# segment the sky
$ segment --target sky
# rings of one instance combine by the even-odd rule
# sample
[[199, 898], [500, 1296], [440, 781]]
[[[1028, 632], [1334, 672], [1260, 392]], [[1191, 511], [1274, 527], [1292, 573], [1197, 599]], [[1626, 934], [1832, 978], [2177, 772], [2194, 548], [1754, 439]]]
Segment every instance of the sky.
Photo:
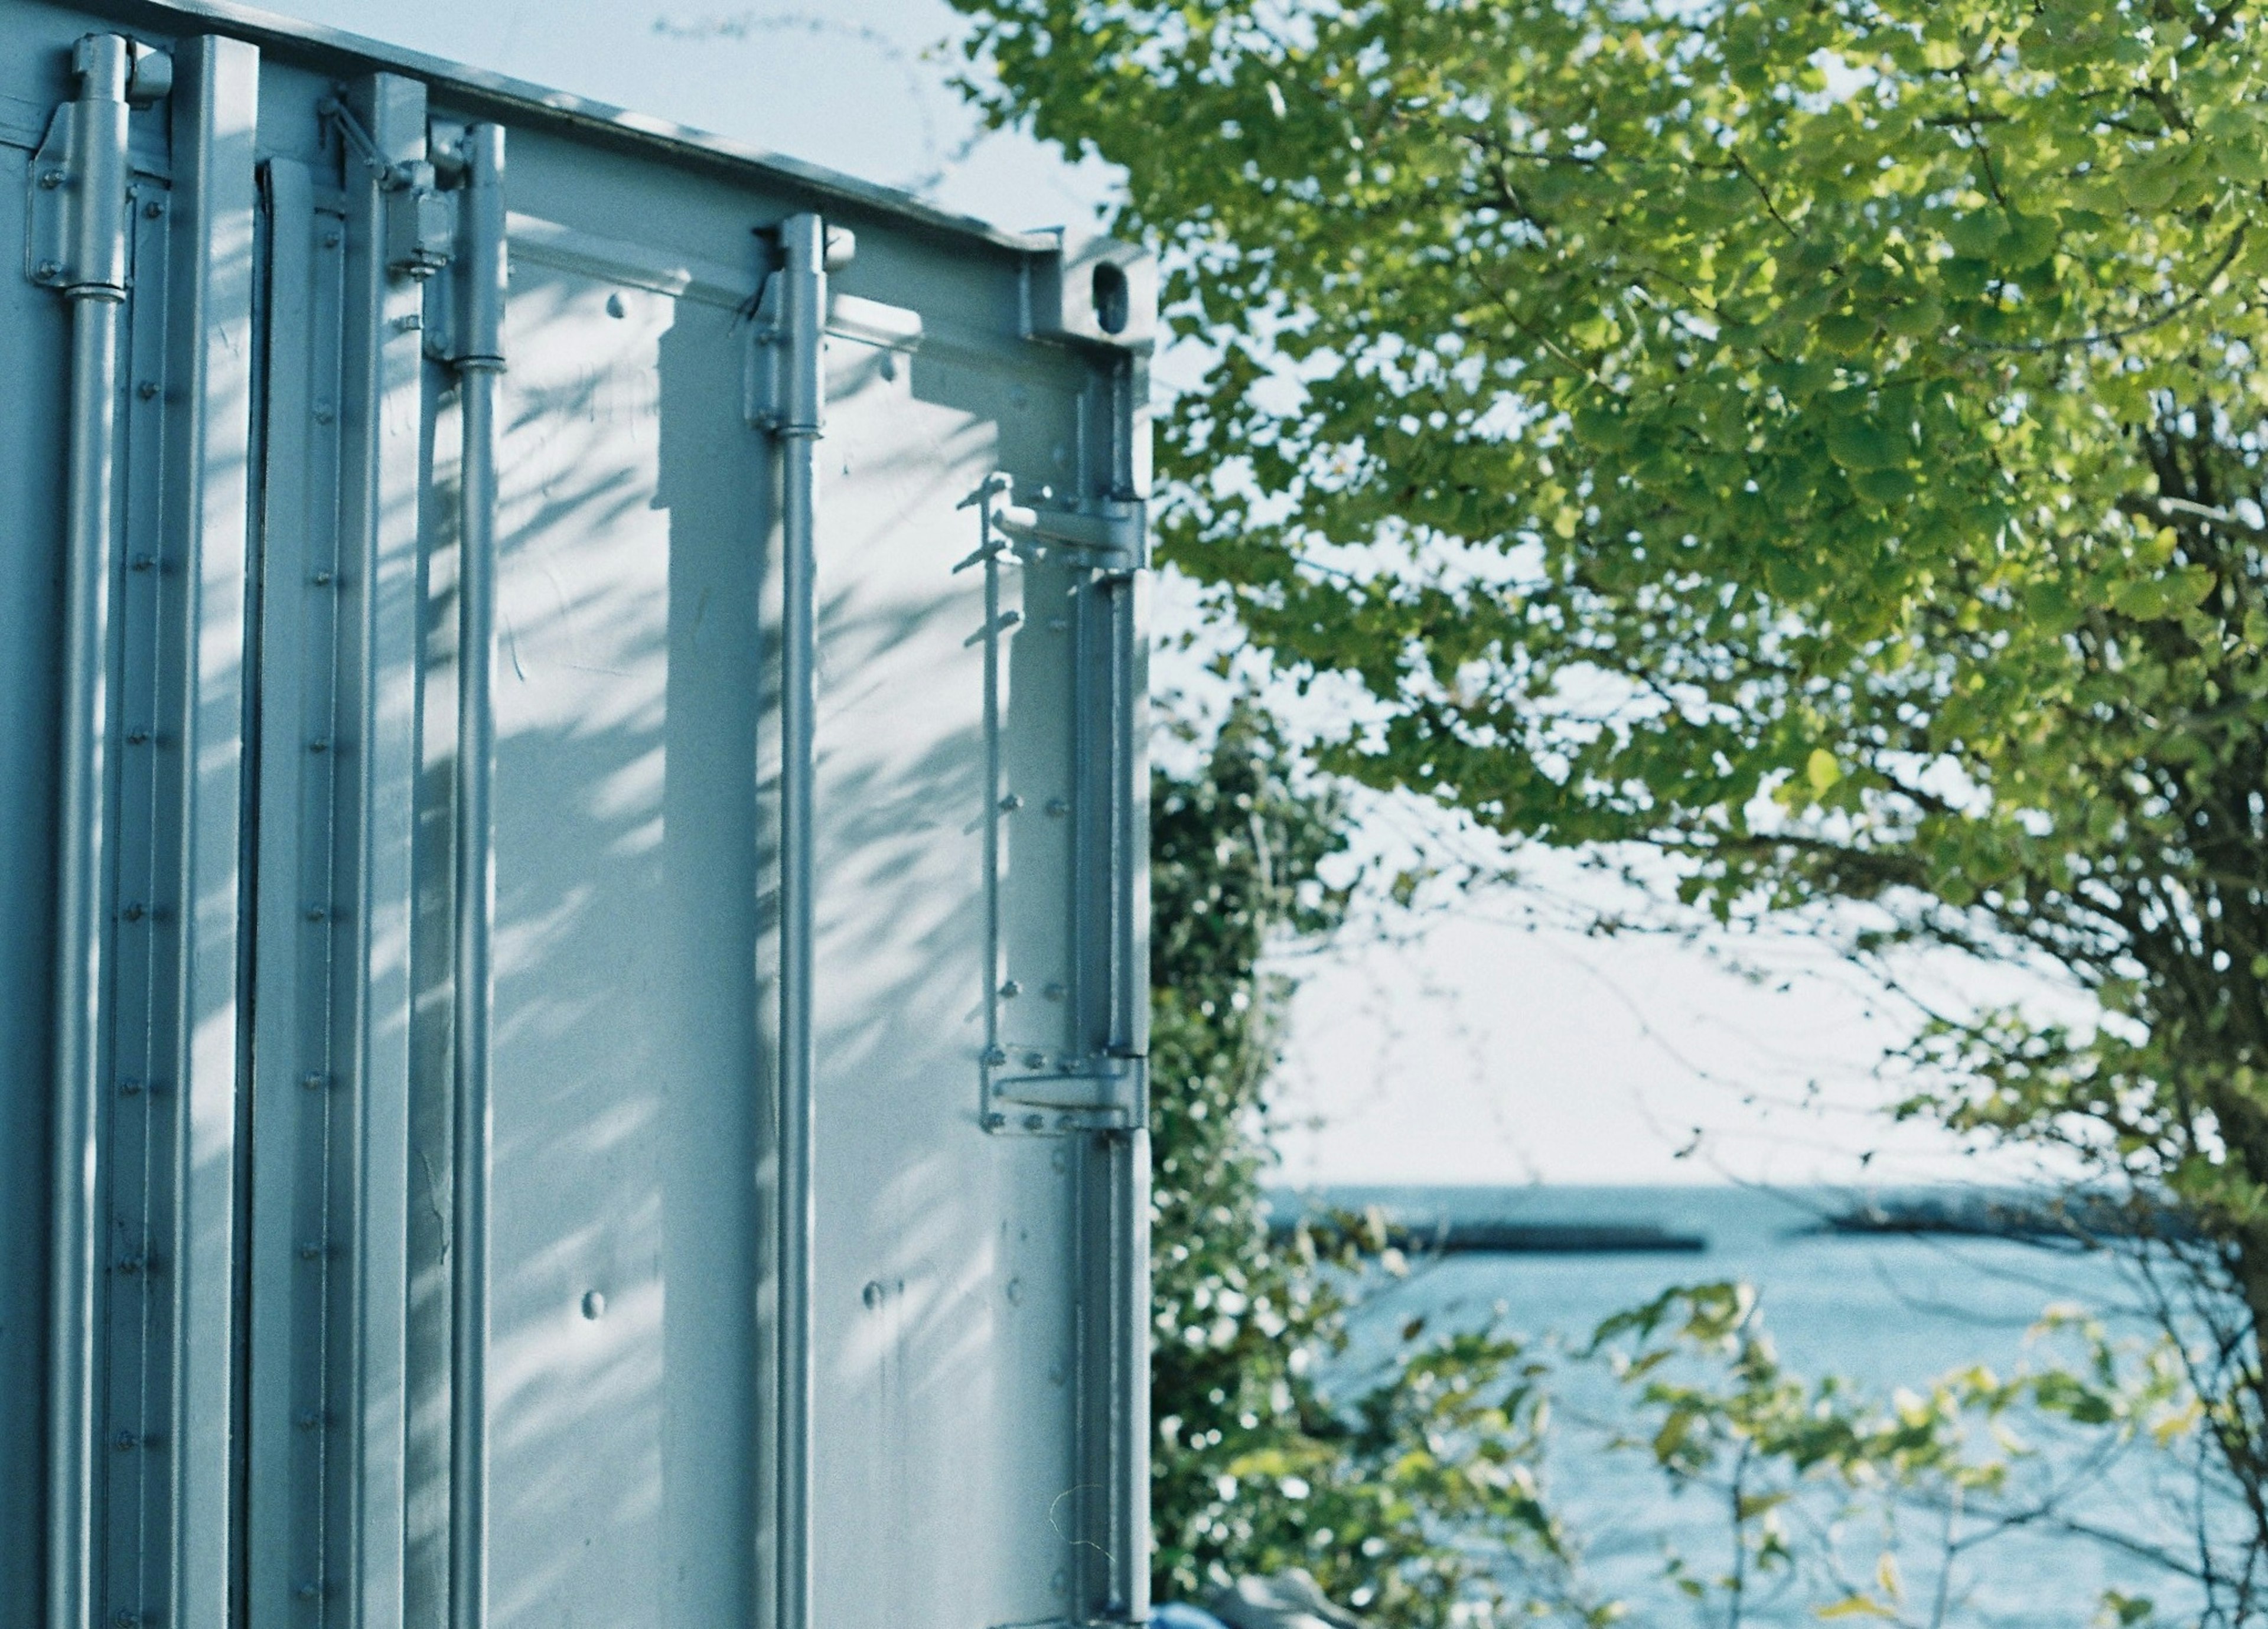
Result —
[[[1722, 947], [1646, 936], [1593, 937], [1575, 924], [1607, 895], [1565, 860], [1543, 860], [1522, 888], [1487, 889], [1384, 917], [1324, 949], [1284, 957], [1283, 969], [1300, 979], [1275, 1111], [1285, 1179], [1297, 1183], [1885, 1183], [2022, 1174], [2007, 1162], [1980, 1161], [1920, 1127], [1887, 1128], [1876, 1109], [1896, 1087], [1874, 1065], [1907, 1031], [1896, 1010], [1850, 971], [1800, 941], [1744, 947], [1732, 968]], [[656, 0], [269, 0], [269, 9], [670, 120], [925, 195], [940, 204], [1018, 228], [1087, 221], [1110, 199], [1114, 173], [1096, 160], [1079, 164], [1017, 133], [983, 133], [948, 86], [959, 19], [941, 0], [833, 0], [806, 7]], [[1443, 838], [1438, 824], [1406, 806], [1370, 804], [1361, 844], [1381, 853]], [[1195, 596], [1167, 585], [1158, 601], [1166, 630], [1194, 615]]]

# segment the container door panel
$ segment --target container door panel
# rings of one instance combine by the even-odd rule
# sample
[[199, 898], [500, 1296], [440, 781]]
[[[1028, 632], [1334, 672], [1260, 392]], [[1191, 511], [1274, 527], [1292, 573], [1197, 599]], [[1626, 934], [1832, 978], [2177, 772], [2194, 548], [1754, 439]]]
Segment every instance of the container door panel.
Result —
[[491, 1250], [491, 1605], [498, 1625], [557, 1623], [603, 1600], [610, 1625], [691, 1625], [743, 1620], [749, 1610], [757, 1392], [756, 1120], [767, 1097], [756, 1024], [759, 833], [755, 750], [763, 691], [759, 605], [769, 527], [759, 440], [742, 423], [733, 304], [656, 289], [630, 265], [608, 276], [604, 246], [586, 238], [571, 257], [531, 224], [514, 244], [503, 412], [497, 733], [497, 991]]

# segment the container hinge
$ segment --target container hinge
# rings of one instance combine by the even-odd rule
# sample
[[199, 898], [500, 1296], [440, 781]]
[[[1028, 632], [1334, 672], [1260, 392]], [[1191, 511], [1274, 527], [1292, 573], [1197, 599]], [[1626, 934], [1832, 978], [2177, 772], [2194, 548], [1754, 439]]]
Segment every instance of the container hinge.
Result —
[[117, 44], [112, 44], [108, 85], [99, 84], [91, 44], [108, 37], [91, 35], [80, 42], [72, 63], [81, 94], [56, 107], [29, 171], [25, 270], [28, 280], [42, 286], [122, 299], [127, 291], [124, 218], [129, 176], [125, 119], [127, 108], [151, 106], [170, 92], [173, 76], [171, 58], [141, 41], [125, 41], [123, 86], [117, 84]]
[[1104, 499], [1094, 512], [1012, 504], [999, 505], [992, 512], [993, 524], [1011, 538], [1079, 551], [1086, 564], [1097, 570], [1133, 571], [1141, 569], [1145, 561], [1146, 524], [1145, 505], [1138, 500]]
[[786, 389], [787, 343], [781, 317], [784, 280], [777, 272], [766, 275], [754, 308], [744, 373], [744, 418], [751, 427], [774, 433], [784, 425]]
[[983, 1127], [995, 1133], [1056, 1134], [1128, 1131], [1136, 1127], [1145, 1095], [1143, 1075], [1147, 1060], [1110, 1051], [1079, 1058], [1060, 1057], [1012, 1043], [990, 1049], [983, 1057]]
[[337, 129], [342, 151], [353, 154], [387, 196], [385, 254], [389, 271], [416, 278], [425, 278], [449, 263], [456, 233], [456, 199], [440, 189], [434, 165], [421, 158], [389, 163], [350, 109], [335, 97], [326, 97], [316, 105], [319, 121]]
[[[766, 274], [753, 307], [742, 307], [752, 319], [744, 363], [744, 419], [749, 426], [771, 433], [816, 436], [823, 431], [824, 401], [816, 399], [798, 406], [791, 402], [791, 336], [784, 324], [785, 276], [782, 269]], [[847, 227], [826, 226], [822, 250], [823, 269], [830, 274], [850, 265], [856, 251], [856, 237]], [[908, 349], [920, 338], [918, 317], [870, 302], [858, 302], [866, 311], [907, 319], [891, 324], [890, 334]]]

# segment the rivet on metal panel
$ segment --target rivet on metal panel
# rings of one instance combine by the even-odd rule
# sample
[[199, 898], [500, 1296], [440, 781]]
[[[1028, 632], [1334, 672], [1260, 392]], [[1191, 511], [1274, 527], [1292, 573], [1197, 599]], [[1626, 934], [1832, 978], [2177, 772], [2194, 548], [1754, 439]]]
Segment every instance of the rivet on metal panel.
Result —
[[310, 741], [307, 748], [311, 753], [322, 754], [329, 749], [330, 742], [326, 739], [318, 738]]
[[321, 923], [328, 920], [330, 913], [328, 907], [320, 904], [312, 904], [306, 907], [305, 914], [307, 920], [313, 923]]
[[299, 1598], [306, 1600], [320, 1599], [325, 1592], [323, 1583], [314, 1581], [308, 1581], [298, 1585], [296, 1593]]
[[295, 1423], [301, 1430], [313, 1430], [322, 1427], [328, 1422], [325, 1414], [320, 1411], [306, 1411], [298, 1416]]
[[986, 1129], [997, 1131], [1004, 1128], [1007, 1123], [1005, 1114], [995, 1111], [986, 1113], [983, 1117], [983, 1124]]
[[1005, 1297], [1011, 1304], [1020, 1304], [1023, 1299], [1023, 1286], [1020, 1278], [1012, 1278], [1005, 1287]]
[[40, 172], [37, 182], [42, 189], [52, 190], [61, 188], [67, 178], [64, 171], [60, 168], [50, 168]]
[[335, 412], [330, 402], [325, 401], [317, 402], [313, 411], [313, 418], [317, 424], [328, 425], [335, 420]]
[[151, 738], [151, 732], [145, 727], [137, 726], [129, 731], [125, 738], [129, 744], [139, 745], [147, 743]]
[[606, 313], [610, 318], [623, 319], [627, 314], [627, 306], [621, 295], [617, 292], [609, 294], [605, 303]]
[[155, 219], [162, 217], [166, 211], [166, 205], [163, 200], [151, 200], [144, 204], [143, 213], [145, 218]]
[[1015, 999], [1022, 993], [1022, 986], [1020, 981], [1012, 978], [1004, 982], [1000, 987], [999, 993], [1005, 999]]
[[114, 1446], [119, 1452], [129, 1452], [140, 1445], [141, 1440], [134, 1432], [122, 1430], [116, 1434], [114, 1440]]
[[989, 1065], [998, 1066], [1005, 1065], [1008, 1060], [1008, 1056], [1005, 1050], [997, 1045], [987, 1050], [983, 1055], [982, 1061]]
[[1002, 812], [1012, 813], [1023, 807], [1024, 800], [1020, 795], [1011, 792], [1002, 797], [998, 803]]
[[323, 233], [320, 240], [323, 247], [338, 247], [342, 240], [342, 234], [338, 229], [329, 229]]
[[1037, 1070], [1046, 1066], [1047, 1060], [1044, 1053], [1035, 1050], [1024, 1053], [1023, 1061], [1026, 1067]]
[[42, 260], [36, 264], [33, 273], [34, 281], [44, 284], [55, 282], [61, 276], [63, 269], [61, 263], [51, 260]]
[[133, 1629], [144, 1621], [144, 1615], [131, 1611], [121, 1610], [114, 1614], [112, 1621], [116, 1629]]
[[118, 1089], [121, 1095], [130, 1098], [142, 1095], [144, 1084], [138, 1079], [129, 1077], [120, 1081]]
[[1059, 982], [1051, 982], [1043, 987], [1042, 994], [1045, 999], [1053, 1001], [1062, 1001], [1067, 995], [1067, 986]]
[[587, 1320], [595, 1321], [603, 1316], [607, 1305], [606, 1297], [599, 1291], [594, 1289], [588, 1292], [582, 1297], [580, 1306], [582, 1316]]
[[1069, 1164], [1067, 1154], [1058, 1146], [1052, 1154], [1050, 1159], [1050, 1168], [1058, 1173], [1067, 1172]]
[[305, 1089], [320, 1090], [328, 1086], [329, 1078], [325, 1072], [311, 1071], [303, 1074], [300, 1083]]
[[153, 380], [143, 380], [136, 384], [136, 394], [139, 399], [146, 401], [155, 400], [160, 393], [160, 386]]
[[1047, 814], [1051, 816], [1061, 817], [1067, 815], [1071, 809], [1071, 804], [1067, 799], [1059, 796], [1049, 799], [1044, 807]]
[[116, 1270], [120, 1274], [129, 1277], [139, 1276], [143, 1272], [146, 1264], [141, 1256], [130, 1256], [119, 1260]]
[[319, 1260], [325, 1255], [325, 1246], [319, 1241], [310, 1240], [302, 1242], [298, 1249], [299, 1257], [306, 1260]]
[[311, 580], [313, 585], [319, 586], [330, 586], [335, 580], [333, 572], [327, 570], [320, 570], [313, 574]]
[[[1025, 1115], [1023, 1123], [1027, 1131], [1036, 1131], [1042, 1129], [1045, 1124], [1044, 1117], [1037, 1112]], [[1039, 1066], [1035, 1063], [1034, 1067]]]
[[138, 902], [132, 902], [123, 907], [120, 914], [124, 920], [130, 922], [138, 922], [144, 920], [149, 914], [149, 909], [144, 903]]
[[884, 1300], [886, 1293], [882, 1285], [878, 1281], [869, 1281], [865, 1286], [861, 1294], [862, 1303], [870, 1310], [879, 1308]]
[[146, 573], [155, 569], [157, 562], [155, 557], [148, 554], [137, 554], [130, 561], [130, 570], [139, 573]]

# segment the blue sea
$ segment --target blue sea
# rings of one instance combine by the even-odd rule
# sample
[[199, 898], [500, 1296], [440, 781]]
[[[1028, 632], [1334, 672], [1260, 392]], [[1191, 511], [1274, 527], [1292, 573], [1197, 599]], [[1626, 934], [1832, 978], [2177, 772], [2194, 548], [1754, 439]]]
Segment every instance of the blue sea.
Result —
[[[1393, 1355], [1406, 1325], [1422, 1316], [1429, 1333], [1484, 1326], [1519, 1334], [1561, 1357], [1548, 1486], [1583, 1551], [1571, 1589], [1631, 1603], [1632, 1622], [1668, 1625], [1819, 1623], [1822, 1608], [1848, 1621], [2074, 1629], [2095, 1621], [2108, 1590], [2155, 1601], [2159, 1623], [2196, 1622], [2197, 1585], [2146, 1556], [2152, 1547], [2194, 1566], [2198, 1500], [2194, 1451], [2014, 1420], [1977, 1434], [1977, 1451], [2009, 1456], [2008, 1486], [1951, 1510], [1940, 1500], [1896, 1507], [1816, 1481], [1780, 1513], [1802, 1564], [1748, 1574], [1737, 1617], [1720, 1584], [1730, 1570], [1728, 1490], [1696, 1485], [1674, 1493], [1643, 1450], [1612, 1446], [1639, 1426], [1624, 1387], [1568, 1354], [1604, 1319], [1677, 1285], [1735, 1279], [1755, 1286], [1762, 1320], [1787, 1367], [1811, 1380], [1832, 1373], [1884, 1399], [1974, 1364], [2007, 1376], [2060, 1352], [2029, 1334], [2050, 1307], [2082, 1308], [2103, 1318], [2114, 1335], [2139, 1341], [2152, 1334], [2126, 1266], [2103, 1254], [2001, 1238], [1820, 1232], [1820, 1220], [1877, 1197], [1846, 1190], [1710, 1188], [1406, 1188], [1336, 1186], [1276, 1196], [1279, 1215], [1304, 1205], [1359, 1211], [1373, 1205], [1413, 1224], [1436, 1220], [1655, 1227], [1706, 1240], [1701, 1251], [1412, 1255], [1407, 1274], [1373, 1271], [1351, 1287], [1358, 1303], [1349, 1349], [1324, 1382], [1345, 1393]], [[1697, 1599], [1672, 1575], [1679, 1566], [1703, 1586]]]

